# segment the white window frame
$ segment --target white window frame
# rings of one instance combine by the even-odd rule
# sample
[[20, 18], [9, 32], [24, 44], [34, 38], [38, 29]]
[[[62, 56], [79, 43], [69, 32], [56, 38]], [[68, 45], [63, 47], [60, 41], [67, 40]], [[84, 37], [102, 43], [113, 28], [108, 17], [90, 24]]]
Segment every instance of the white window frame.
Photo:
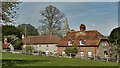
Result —
[[84, 45], [83, 42], [83, 40], [80, 40], [80, 45]]
[[92, 57], [92, 52], [90, 51], [88, 51], [88, 57]]
[[82, 57], [84, 56], [84, 52], [82, 50], [80, 53], [81, 58]]
[[70, 46], [73, 44], [71, 42], [73, 41], [69, 40], [68, 43], [69, 47]]
[[65, 51], [62, 51], [62, 55], [65, 55], [66, 54]]

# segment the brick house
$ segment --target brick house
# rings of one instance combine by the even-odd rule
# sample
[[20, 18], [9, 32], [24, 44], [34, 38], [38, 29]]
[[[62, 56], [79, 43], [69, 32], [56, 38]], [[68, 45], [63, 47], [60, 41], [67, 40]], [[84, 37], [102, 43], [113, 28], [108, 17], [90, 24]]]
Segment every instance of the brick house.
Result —
[[[34, 49], [34, 51], [40, 51], [44, 52], [48, 51], [52, 53], [58, 52], [57, 51], [57, 47], [56, 47], [58, 40], [59, 42], [59, 37], [55, 35], [50, 35], [46, 36], [27, 36], [26, 39], [25, 38], [26, 37], [22, 36], [22, 41], [24, 45], [23, 46], [24, 49], [25, 47], [26, 46], [32, 46]], [[25, 46], [25, 41], [26, 40], [26, 44]]]
[[81, 24], [80, 27], [80, 31], [72, 31], [70, 32], [59, 41], [57, 45], [58, 47], [58, 54], [61, 55], [64, 50], [69, 47], [76, 46], [79, 50], [80, 51], [76, 54], [77, 56], [78, 57], [82, 58], [89, 57], [94, 57], [99, 56], [100, 58], [104, 58], [108, 57], [109, 51], [109, 42], [108, 38], [104, 36], [99, 32], [96, 30], [86, 30], [86, 26], [83, 24]]

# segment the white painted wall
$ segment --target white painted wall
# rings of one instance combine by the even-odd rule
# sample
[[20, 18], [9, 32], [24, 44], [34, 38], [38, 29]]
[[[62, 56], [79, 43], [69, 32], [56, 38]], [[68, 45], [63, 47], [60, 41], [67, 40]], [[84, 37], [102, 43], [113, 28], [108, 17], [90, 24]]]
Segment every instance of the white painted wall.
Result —
[[36, 45], [25, 45], [28, 46], [32, 46], [33, 47], [35, 51], [41, 51], [46, 52], [47, 49], [48, 51], [53, 53], [56, 52], [57, 52], [57, 46], [56, 45], [58, 44], [38, 44]]

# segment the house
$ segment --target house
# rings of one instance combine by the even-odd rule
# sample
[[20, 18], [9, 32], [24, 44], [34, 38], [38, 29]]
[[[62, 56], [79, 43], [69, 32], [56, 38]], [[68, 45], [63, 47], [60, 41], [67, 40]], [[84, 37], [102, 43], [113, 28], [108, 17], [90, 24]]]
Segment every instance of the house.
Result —
[[81, 24], [80, 27], [80, 31], [72, 31], [70, 32], [59, 41], [57, 45], [58, 49], [58, 51], [57, 49], [59, 55], [61, 55], [65, 50], [67, 48], [75, 46], [79, 49], [79, 52], [75, 55], [78, 55], [76, 56], [82, 58], [89, 57], [94, 57], [99, 56], [100, 58], [104, 58], [108, 57], [109, 51], [109, 42], [108, 38], [104, 36], [99, 32], [96, 30], [86, 30], [86, 26], [83, 24]]
[[3, 51], [7, 52], [8, 51], [13, 52], [14, 50], [14, 48], [12, 44], [7, 42], [7, 37], [6, 39], [5, 37], [4, 42], [2, 45]]
[[[22, 37], [22, 41], [24, 45], [23, 46], [24, 49], [26, 46], [32, 46], [34, 49], [34, 51], [38, 51], [45, 52], [48, 54], [48, 52], [51, 53], [56, 53], [57, 51], [57, 42], [59, 41], [59, 37], [55, 35], [46, 35], [48, 36], [42, 35], [44, 36], [28, 36], [25, 38], [26, 37]], [[25, 46], [25, 44], [26, 44], [26, 45]]]

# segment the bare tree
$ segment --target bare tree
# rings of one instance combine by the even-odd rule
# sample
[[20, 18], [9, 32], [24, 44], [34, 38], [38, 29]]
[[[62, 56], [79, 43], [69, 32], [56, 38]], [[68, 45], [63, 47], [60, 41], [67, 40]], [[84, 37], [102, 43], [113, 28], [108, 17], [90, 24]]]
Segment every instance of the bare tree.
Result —
[[48, 6], [43, 10], [40, 12], [40, 14], [42, 17], [40, 18], [43, 18], [39, 21], [42, 23], [45, 25], [46, 25], [46, 27], [48, 31], [49, 34], [50, 32], [50, 35], [53, 34], [57, 33], [55, 32], [61, 30], [61, 23], [62, 23], [64, 19], [64, 15], [60, 10], [55, 7], [51, 5], [50, 5]]
[[48, 34], [48, 30], [46, 26], [47, 25], [43, 25], [38, 27], [38, 31], [40, 35], [48, 35], [49, 33]]

